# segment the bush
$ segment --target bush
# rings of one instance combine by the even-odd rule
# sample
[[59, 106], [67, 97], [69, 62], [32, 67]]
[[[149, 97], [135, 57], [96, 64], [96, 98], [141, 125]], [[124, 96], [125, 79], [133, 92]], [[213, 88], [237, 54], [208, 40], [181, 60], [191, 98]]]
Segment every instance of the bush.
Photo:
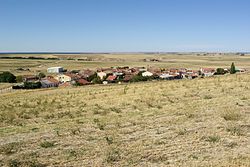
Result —
[[97, 84], [101, 84], [102, 83], [102, 79], [101, 81], [100, 77], [97, 77], [93, 79], [92, 82], [92, 83]]
[[2, 72], [4, 73], [0, 74], [0, 82], [11, 83], [15, 83], [16, 81], [16, 76], [9, 72]]
[[16, 82], [19, 83], [23, 82], [23, 77], [21, 76], [17, 76], [16, 78]]
[[212, 143], [219, 142], [220, 141], [220, 137], [215, 135], [216, 136], [208, 136], [205, 140], [205, 141], [212, 142]]
[[241, 115], [241, 114], [235, 111], [231, 110], [226, 110], [225, 112], [224, 110], [224, 114], [223, 112], [221, 116], [227, 121], [236, 121], [240, 119]]
[[39, 79], [44, 78], [47, 76], [43, 73], [39, 73], [38, 75]]
[[222, 68], [217, 68], [216, 73], [215, 71], [215, 75], [224, 75], [226, 73], [224, 69]]
[[24, 82], [24, 89], [36, 89], [41, 88], [42, 84], [41, 86], [41, 82]]
[[140, 75], [137, 75], [133, 77], [130, 81], [131, 82], [136, 82], [147, 81], [153, 79], [152, 77], [144, 77]]
[[106, 161], [109, 163], [116, 162], [120, 160], [121, 158], [121, 156], [118, 150], [113, 149], [111, 150], [107, 153], [107, 156]]
[[13, 154], [19, 151], [21, 147], [21, 144], [17, 142], [12, 142], [14, 143], [11, 143], [4, 145], [0, 147], [0, 153], [3, 154], [8, 155]]

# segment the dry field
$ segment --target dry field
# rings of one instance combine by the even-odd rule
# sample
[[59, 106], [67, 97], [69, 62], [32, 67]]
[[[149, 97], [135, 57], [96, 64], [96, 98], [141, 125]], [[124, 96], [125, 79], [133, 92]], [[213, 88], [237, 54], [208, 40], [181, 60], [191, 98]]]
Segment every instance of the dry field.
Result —
[[[46, 60], [16, 59], [0, 59], [0, 71], [9, 71], [17, 75], [32, 74], [36, 74], [40, 72], [46, 72], [47, 67], [57, 66], [61, 66], [65, 68], [70, 70], [83, 69], [89, 68], [90, 69], [95, 69], [101, 67], [124, 66], [142, 66], [147, 67], [149, 66], [165, 68], [187, 68], [198, 69], [201, 67], [212, 67], [216, 68], [221, 67], [229, 68], [232, 62], [235, 62], [236, 66], [240, 68], [246, 68], [250, 70], [250, 55], [241, 56], [232, 54], [219, 55], [217, 54], [202, 55], [194, 54], [184, 54], [180, 55], [174, 54], [114, 54], [94, 54], [90, 55], [86, 54], [80, 55], [38, 55], [40, 54], [32, 55], [19, 55], [0, 55], [0, 57], [32, 57], [55, 58], [69, 58], [74, 60]], [[161, 62], [144, 62], [143, 59], [156, 59]], [[18, 71], [17, 68], [29, 68], [31, 71]], [[75, 60], [76, 59], [90, 59], [93, 61], [85, 61]]]
[[64, 166], [198, 166], [250, 166], [250, 74], [238, 74], [211, 78], [191, 80], [146, 82], [122, 85], [99, 85], [61, 89], [47, 89], [31, 91], [19, 91], [0, 95], [0, 166]]

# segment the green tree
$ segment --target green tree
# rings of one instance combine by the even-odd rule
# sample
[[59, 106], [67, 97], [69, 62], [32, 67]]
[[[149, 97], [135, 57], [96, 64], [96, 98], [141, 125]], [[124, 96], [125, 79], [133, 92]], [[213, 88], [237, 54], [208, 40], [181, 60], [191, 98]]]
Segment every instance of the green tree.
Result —
[[41, 86], [41, 82], [24, 82], [24, 88], [27, 89], [36, 89], [41, 88], [42, 84]]
[[236, 69], [234, 63], [232, 63], [231, 66], [230, 70], [230, 74], [235, 74], [236, 73]]
[[96, 72], [95, 74], [94, 72], [94, 74], [88, 77], [87, 80], [87, 81], [91, 82], [93, 80], [98, 77]]
[[17, 76], [16, 78], [16, 82], [19, 83], [23, 82], [23, 77], [21, 76]]
[[39, 79], [46, 77], [46, 75], [45, 74], [41, 72], [41, 73], [38, 74]]
[[16, 76], [9, 72], [2, 72], [4, 73], [0, 74], [0, 82], [15, 83], [16, 81]]
[[224, 69], [222, 68], [217, 68], [216, 71], [215, 75], [224, 75], [226, 73]]
[[102, 83], [102, 79], [101, 81], [100, 77], [97, 76], [97, 77], [92, 80], [92, 83], [97, 84], [101, 84]]

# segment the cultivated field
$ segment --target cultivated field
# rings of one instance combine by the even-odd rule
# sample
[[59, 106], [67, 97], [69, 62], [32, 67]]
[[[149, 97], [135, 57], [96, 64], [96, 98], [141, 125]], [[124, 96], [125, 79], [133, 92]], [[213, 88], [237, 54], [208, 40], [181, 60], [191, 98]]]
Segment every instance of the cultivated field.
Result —
[[[236, 66], [240, 68], [246, 68], [250, 70], [250, 55], [241, 56], [234, 54], [210, 54], [206, 55], [198, 54], [139, 54], [95, 54], [87, 55], [89, 54], [69, 55], [48, 55], [50, 54], [42, 55], [37, 54], [35, 55], [27, 55], [18, 54], [14, 55], [0, 55], [0, 57], [31, 57], [56, 58], [60, 58], [60, 60], [49, 60], [15, 59], [0, 59], [0, 72], [5, 71], [9, 71], [17, 75], [32, 74], [36, 74], [40, 72], [46, 72], [47, 67], [60, 66], [70, 70], [81, 69], [95, 69], [101, 67], [126, 66], [134, 67], [135, 66], [153, 67], [170, 68], [188, 68], [197, 69], [197, 70], [201, 67], [210, 67], [216, 68], [220, 67], [229, 68], [232, 62], [235, 62]], [[31, 71], [24, 71], [16, 70], [19, 68], [29, 68]], [[145, 61], [145, 59], [155, 59], [160, 62]], [[65, 60], [70, 59], [72, 60]]]
[[21, 166], [250, 166], [250, 74], [243, 74], [193, 80], [169, 81], [161, 81], [120, 85], [98, 86], [99, 85], [62, 89], [53, 89], [30, 91], [19, 91], [12, 93], [0, 95], [0, 166], [13, 166], [17, 164]]

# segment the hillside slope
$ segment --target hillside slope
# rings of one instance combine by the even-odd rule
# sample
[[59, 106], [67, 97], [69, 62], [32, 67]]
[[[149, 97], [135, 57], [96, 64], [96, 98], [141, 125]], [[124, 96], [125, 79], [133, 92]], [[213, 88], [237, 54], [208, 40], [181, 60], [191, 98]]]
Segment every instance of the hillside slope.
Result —
[[140, 83], [124, 85], [92, 86], [74, 88], [28, 91], [23, 91], [7, 94], [0, 94], [0, 166], [9, 166], [17, 164], [21, 166], [129, 166], [238, 166], [250, 166], [250, 74], [242, 74], [194, 80], [169, 81]]

